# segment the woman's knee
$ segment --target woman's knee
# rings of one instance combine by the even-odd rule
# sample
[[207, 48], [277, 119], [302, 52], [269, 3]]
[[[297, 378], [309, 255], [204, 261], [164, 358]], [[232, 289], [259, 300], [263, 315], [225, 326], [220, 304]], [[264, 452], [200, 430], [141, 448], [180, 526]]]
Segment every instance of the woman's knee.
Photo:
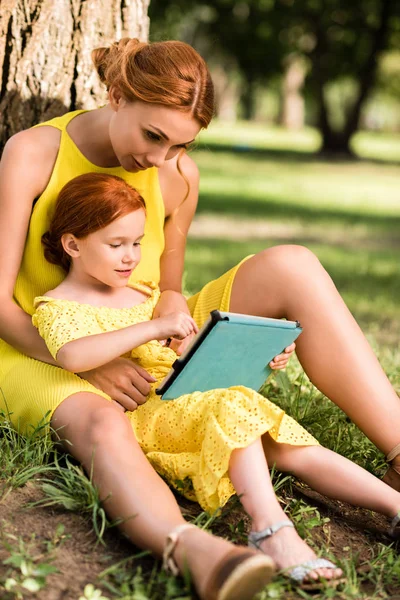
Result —
[[268, 271], [272, 268], [277, 268], [287, 270], [291, 272], [297, 272], [301, 271], [303, 274], [309, 272], [309, 270], [321, 269], [322, 265], [316, 255], [306, 247], [299, 245], [290, 244], [286, 245], [275, 246], [267, 249], [261, 252], [260, 255]]
[[109, 440], [117, 440], [129, 434], [133, 435], [132, 427], [124, 412], [120, 411], [114, 403], [94, 394], [81, 392], [73, 395], [64, 400], [54, 413], [51, 424], [59, 440], [68, 440], [73, 445], [83, 440], [86, 446], [91, 446]]
[[106, 405], [99, 407], [90, 417], [87, 424], [87, 439], [91, 445], [97, 445], [107, 442], [112, 443], [124, 439], [128, 436], [133, 438], [133, 432], [132, 427], [126, 415], [110, 402]]

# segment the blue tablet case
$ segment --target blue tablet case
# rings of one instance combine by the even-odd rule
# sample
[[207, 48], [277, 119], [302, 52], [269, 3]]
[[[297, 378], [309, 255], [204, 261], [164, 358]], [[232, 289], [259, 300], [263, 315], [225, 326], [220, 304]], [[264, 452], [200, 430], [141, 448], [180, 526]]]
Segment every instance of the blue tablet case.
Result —
[[170, 372], [156, 391], [165, 400], [170, 400], [195, 391], [205, 391], [218, 388], [225, 388], [236, 385], [242, 385], [258, 391], [272, 371], [268, 363], [295, 340], [302, 330], [298, 322], [252, 316], [214, 310], [210, 313], [210, 317], [186, 350], [174, 363]]

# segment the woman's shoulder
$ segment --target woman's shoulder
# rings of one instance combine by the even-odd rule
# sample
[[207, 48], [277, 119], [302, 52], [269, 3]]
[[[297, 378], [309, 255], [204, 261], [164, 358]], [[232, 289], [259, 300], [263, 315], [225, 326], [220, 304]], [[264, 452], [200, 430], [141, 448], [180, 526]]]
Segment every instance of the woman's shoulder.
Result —
[[7, 142], [5, 146], [10, 152], [29, 153], [35, 153], [35, 156], [43, 157], [57, 154], [59, 148], [61, 133], [62, 132], [54, 127], [44, 125], [40, 127], [34, 127], [19, 132], [13, 135]]
[[2, 158], [2, 164], [11, 166], [15, 174], [19, 172], [24, 173], [24, 187], [28, 184], [32, 191], [37, 197], [46, 187], [51, 175], [58, 153], [60, 141], [60, 131], [51, 127], [41, 127], [21, 131], [11, 137], [5, 145]]

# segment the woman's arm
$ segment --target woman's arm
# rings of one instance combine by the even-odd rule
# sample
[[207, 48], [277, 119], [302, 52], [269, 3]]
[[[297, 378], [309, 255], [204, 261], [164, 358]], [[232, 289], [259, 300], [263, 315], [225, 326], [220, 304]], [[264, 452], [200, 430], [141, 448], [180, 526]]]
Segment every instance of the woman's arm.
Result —
[[15, 348], [27, 355], [51, 364], [55, 364], [44, 342], [32, 324], [31, 317], [14, 303], [13, 292], [22, 257], [34, 199], [41, 195], [50, 178], [58, 150], [60, 132], [53, 128], [44, 127], [21, 132], [12, 137], [5, 146], [0, 164], [0, 272], [1, 276], [0, 297], [0, 337]]
[[83, 337], [69, 342], [62, 346], [57, 353], [57, 363], [66, 370], [81, 373], [99, 367], [128, 352], [132, 349], [155, 339], [160, 340], [173, 336], [182, 339], [198, 330], [196, 324], [190, 316], [182, 312], [175, 312], [161, 318], [136, 324], [117, 330]]
[[[184, 268], [185, 250], [188, 231], [197, 207], [199, 183], [199, 171], [192, 159], [185, 153], [181, 158], [179, 163], [182, 171], [187, 180], [188, 184], [179, 172], [177, 166], [177, 159], [169, 161], [159, 170], [160, 184], [165, 206], [166, 218], [164, 230], [165, 242], [165, 248], [160, 261], [161, 276], [160, 281], [161, 296], [154, 312], [155, 317], [165, 315], [177, 310], [189, 313], [186, 300], [182, 294], [182, 277]], [[182, 342], [173, 341], [171, 347], [180, 355], [190, 342], [192, 335]]]
[[164, 202], [166, 218], [164, 230], [165, 242], [165, 248], [161, 258], [160, 265], [161, 274], [160, 281], [160, 288], [161, 292], [171, 291], [181, 293], [186, 243], [188, 231], [197, 207], [199, 184], [199, 172], [195, 163], [187, 154], [183, 154], [179, 161], [180, 168], [187, 182], [178, 171], [177, 158], [167, 162], [159, 171], [160, 184]]

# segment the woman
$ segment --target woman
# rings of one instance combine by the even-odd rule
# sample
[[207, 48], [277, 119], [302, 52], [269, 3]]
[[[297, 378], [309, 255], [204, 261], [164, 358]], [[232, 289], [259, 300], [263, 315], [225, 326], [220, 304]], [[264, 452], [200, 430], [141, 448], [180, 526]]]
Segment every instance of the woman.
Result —
[[[95, 444], [95, 481], [111, 518], [129, 516], [140, 511], [143, 519], [127, 521], [123, 526], [132, 541], [161, 555], [168, 534], [183, 521], [172, 495], [145, 460], [120, 409], [95, 393], [99, 388], [129, 412], [146, 401], [152, 377], [122, 357], [79, 377], [64, 372], [57, 398], [46, 393], [45, 381], [53, 377], [55, 362], [31, 322], [34, 297], [56, 287], [64, 276], [61, 268], [46, 263], [41, 246], [41, 235], [46, 231], [59, 190], [68, 180], [87, 171], [118, 174], [142, 193], [148, 209], [141, 265], [134, 271], [133, 280], [149, 278], [159, 283], [162, 293], [155, 312], [159, 317], [174, 311], [191, 311], [199, 326], [213, 308], [264, 316], [300, 319], [305, 329], [298, 344], [298, 356], [312, 382], [344, 410], [386, 454], [399, 442], [393, 421], [400, 422], [400, 403], [358, 327], [347, 310], [328, 275], [313, 254], [301, 246], [274, 247], [249, 258], [186, 302], [180, 291], [186, 235], [197, 204], [198, 170], [183, 150], [210, 121], [214, 110], [212, 84], [206, 65], [193, 49], [179, 42], [146, 44], [126, 39], [111, 47], [94, 50], [93, 61], [109, 92], [109, 104], [92, 112], [77, 111], [16, 135], [6, 144], [0, 168], [0, 267], [3, 276], [0, 321], [0, 384], [14, 420], [35, 423], [34, 408], [39, 401], [43, 414], [56, 407], [51, 423], [72, 445], [67, 448], [89, 469]], [[206, 541], [204, 533], [191, 529], [168, 537], [177, 543], [175, 557], [181, 569], [185, 558], [202, 595], [202, 575], [230, 550], [223, 540]], [[270, 541], [268, 551], [282, 569], [313, 559], [313, 554], [291, 528], [282, 528]], [[276, 358], [275, 366], [285, 365], [288, 355]], [[172, 347], [183, 350], [175, 340]], [[317, 579], [319, 570], [309, 576]]]

